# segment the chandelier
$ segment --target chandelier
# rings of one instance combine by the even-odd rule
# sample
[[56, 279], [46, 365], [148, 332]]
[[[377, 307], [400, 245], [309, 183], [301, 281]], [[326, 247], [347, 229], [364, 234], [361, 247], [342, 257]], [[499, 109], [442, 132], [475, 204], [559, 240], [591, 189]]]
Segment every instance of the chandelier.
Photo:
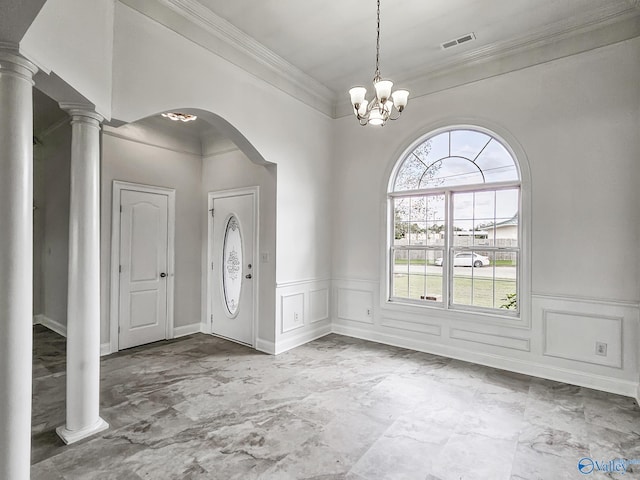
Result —
[[406, 106], [408, 101], [409, 92], [406, 90], [397, 90], [392, 93], [393, 82], [389, 80], [383, 80], [380, 75], [379, 64], [380, 40], [380, 0], [377, 0], [377, 29], [376, 52], [376, 68], [373, 80], [373, 84], [375, 91], [375, 96], [370, 102], [365, 99], [367, 92], [366, 87], [358, 86], [354, 87], [349, 90], [354, 113], [360, 124], [364, 126], [368, 124], [379, 126], [384, 126], [387, 120], [394, 120], [398, 119]]

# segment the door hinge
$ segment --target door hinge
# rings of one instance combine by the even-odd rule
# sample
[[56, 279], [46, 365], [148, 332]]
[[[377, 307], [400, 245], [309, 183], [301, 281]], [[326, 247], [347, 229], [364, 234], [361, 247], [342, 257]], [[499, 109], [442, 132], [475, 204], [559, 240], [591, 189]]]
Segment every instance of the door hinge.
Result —
[[121, 327], [119, 325], [118, 327], [118, 333], [122, 332], [121, 331]]
[[213, 314], [210, 315], [210, 320], [213, 321]]
[[214, 268], [214, 264], [215, 263], [211, 262], [211, 267], [212, 271]]
[[123, 266], [119, 265], [119, 273], [123, 272], [122, 271], [122, 267]]
[[121, 205], [120, 207], [120, 213], [124, 212], [123, 211], [123, 209]]
[[213, 208], [211, 209], [210, 210], [212, 218], [214, 217], [214, 209]]

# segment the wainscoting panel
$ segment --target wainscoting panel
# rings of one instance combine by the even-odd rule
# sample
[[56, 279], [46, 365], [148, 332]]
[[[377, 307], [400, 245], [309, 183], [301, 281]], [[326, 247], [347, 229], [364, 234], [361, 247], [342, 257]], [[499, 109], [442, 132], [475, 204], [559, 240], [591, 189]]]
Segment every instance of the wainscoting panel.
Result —
[[562, 311], [543, 309], [544, 355], [619, 368], [622, 368], [622, 317], [611, 317], [566, 311]]
[[304, 293], [292, 293], [294, 294], [283, 295], [281, 296], [282, 328], [282, 333], [288, 332], [297, 328], [303, 327], [305, 323], [304, 306], [305, 302], [304, 301], [305, 296]]
[[309, 323], [313, 323], [324, 320], [329, 318], [329, 288], [323, 288], [316, 290], [309, 290]]
[[324, 279], [306, 281], [279, 283], [276, 290], [276, 316], [277, 322], [275, 342], [271, 345], [261, 341], [258, 349], [270, 353], [278, 354], [323, 336], [331, 332], [331, 318], [329, 313], [330, 297], [330, 280]]
[[440, 336], [441, 334], [441, 326], [433, 324], [411, 322], [383, 316], [381, 319], [381, 325], [385, 327], [413, 332], [423, 333], [431, 335]]
[[530, 351], [530, 341], [528, 338], [524, 338], [501, 335], [494, 335], [475, 331], [453, 328], [450, 331], [450, 337], [453, 339], [462, 340], [511, 349], [525, 351]]
[[[527, 320], [525, 328], [520, 322], [498, 322], [494, 316], [418, 306], [391, 304], [383, 300], [384, 291], [378, 281], [340, 278], [333, 280], [332, 330], [336, 333], [440, 355], [521, 373], [634, 397], [638, 396], [639, 384], [640, 306], [636, 303], [584, 298], [537, 295], [532, 295], [530, 311], [523, 313]], [[601, 346], [596, 354], [596, 341]]]
[[350, 288], [337, 288], [337, 310], [338, 318], [365, 323], [373, 323], [373, 292], [364, 290], [358, 290]]

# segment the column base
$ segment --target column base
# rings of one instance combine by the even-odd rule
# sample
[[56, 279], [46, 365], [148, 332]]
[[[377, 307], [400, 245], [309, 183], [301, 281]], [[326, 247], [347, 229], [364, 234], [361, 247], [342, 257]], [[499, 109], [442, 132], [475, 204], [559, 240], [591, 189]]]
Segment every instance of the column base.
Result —
[[56, 428], [56, 432], [66, 445], [72, 444], [105, 430], [109, 428], [109, 424], [101, 418], [99, 418], [98, 422], [91, 426], [80, 430], [76, 430], [72, 431], [67, 429], [66, 426], [61, 426]]

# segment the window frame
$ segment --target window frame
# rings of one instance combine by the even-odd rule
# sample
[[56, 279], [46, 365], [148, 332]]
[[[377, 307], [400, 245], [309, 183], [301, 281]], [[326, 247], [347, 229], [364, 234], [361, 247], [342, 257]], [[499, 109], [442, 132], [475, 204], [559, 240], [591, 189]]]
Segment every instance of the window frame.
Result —
[[[384, 285], [381, 291], [386, 308], [414, 312], [416, 307], [421, 310], [431, 309], [466, 320], [469, 314], [473, 314], [473, 318], [483, 318], [503, 325], [506, 320], [508, 325], [529, 327], [530, 283], [530, 255], [528, 249], [528, 224], [530, 220], [530, 203], [528, 166], [524, 153], [516, 142], [505, 141], [502, 136], [491, 130], [475, 125], [451, 125], [433, 130], [415, 140], [397, 159], [387, 177], [386, 190], [386, 239], [384, 243], [385, 270]], [[487, 183], [478, 183], [420, 189], [393, 191], [400, 171], [408, 156], [423, 143], [443, 133], [452, 132], [457, 130], [471, 130], [490, 136], [502, 145], [511, 156], [518, 174], [518, 180]], [[508, 189], [518, 189], [518, 247], [454, 246], [452, 241], [453, 223], [453, 210], [452, 206], [453, 194], [461, 192], [467, 193], [476, 192], [504, 190]], [[514, 251], [516, 255], [516, 293], [518, 302], [515, 310], [456, 304], [453, 300], [453, 256], [462, 251], [488, 251], [495, 252]], [[445, 215], [446, 224], [443, 246], [414, 245], [398, 246], [394, 245], [395, 235], [395, 215], [394, 202], [396, 198], [424, 196], [443, 195], [445, 199]], [[397, 297], [393, 296], [394, 266], [394, 258], [396, 250], [439, 250], [443, 251], [442, 301], [435, 301]], [[514, 143], [519, 152], [517, 156], [512, 146]]]

